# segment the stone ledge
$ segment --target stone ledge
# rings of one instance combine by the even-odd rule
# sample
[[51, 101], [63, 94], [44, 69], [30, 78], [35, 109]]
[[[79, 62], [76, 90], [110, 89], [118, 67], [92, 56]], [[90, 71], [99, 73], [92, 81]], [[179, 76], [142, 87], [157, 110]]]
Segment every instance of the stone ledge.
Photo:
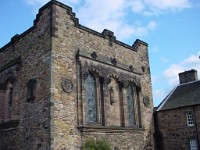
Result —
[[[79, 57], [82, 57], [90, 60], [95, 61], [102, 64], [117, 68], [124, 71], [138, 75], [143, 75], [143, 73], [139, 70], [138, 69], [133, 67], [132, 65], [128, 65], [124, 63], [117, 61], [117, 58], [111, 58], [98, 54], [95, 53], [96, 57], [95, 55], [96, 58], [93, 58], [92, 54], [93, 56], [94, 52], [93, 53], [89, 53], [85, 50], [81, 49], [82, 50], [78, 49], [76, 56], [78, 60]], [[113, 59], [118, 62], [115, 63], [117, 64], [114, 64], [112, 63]]]
[[76, 127], [81, 131], [79, 132], [87, 132], [85, 133], [89, 132], [88, 133], [92, 132], [101, 133], [122, 133], [126, 132], [133, 133], [138, 132], [136, 133], [141, 133], [145, 130], [143, 128], [135, 127], [132, 128], [128, 127], [123, 127], [107, 126], [91, 126], [87, 125], [89, 126], [80, 126]]
[[10, 61], [0, 68], [0, 72], [2, 72], [7, 69], [16, 64], [17, 64], [21, 65], [22, 63], [21, 57], [19, 57], [15, 58], [15, 59]]
[[9, 121], [0, 123], [0, 130], [12, 128], [16, 128], [18, 126], [19, 122], [19, 120], [11, 120]]
[[[73, 12], [71, 7], [64, 4], [56, 0], [52, 0], [40, 8], [35, 20], [33, 26], [29, 28], [29, 29], [25, 31], [21, 34], [17, 34], [12, 37], [9, 43], [0, 48], [0, 52], [2, 52], [8, 47], [13, 44], [17, 41], [23, 37], [27, 34], [31, 32], [36, 28], [37, 24], [37, 23], [42, 15], [42, 12], [46, 9], [52, 7], [53, 3], [54, 4], [65, 9], [66, 9], [67, 14], [71, 16], [71, 20], [75, 21], [74, 22], [75, 27], [76, 27], [85, 31], [89, 33], [91, 33], [102, 38], [106, 38], [107, 31], [108, 33], [112, 33], [111, 35], [113, 34], [113, 42], [124, 47], [136, 52], [137, 52], [137, 48], [139, 44], [146, 46], [148, 46], [149, 45], [145, 42], [141, 40], [137, 39], [136, 40], [132, 45], [132, 46], [129, 45], [116, 39], [113, 32], [106, 29], [101, 33], [98, 32], [94, 30], [80, 24], [78, 18], [76, 18], [76, 14]], [[52, 30], [56, 29], [52, 27], [49, 28], [51, 28], [51, 32], [53, 32]], [[53, 13], [52, 11], [51, 13]]]

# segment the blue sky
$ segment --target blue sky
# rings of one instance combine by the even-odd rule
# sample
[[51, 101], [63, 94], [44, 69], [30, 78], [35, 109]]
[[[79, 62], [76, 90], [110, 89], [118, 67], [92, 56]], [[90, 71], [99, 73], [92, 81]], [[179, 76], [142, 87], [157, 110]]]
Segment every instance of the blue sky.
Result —
[[[149, 54], [151, 69], [154, 104], [156, 107], [163, 99], [175, 86], [179, 84], [178, 73], [195, 68], [200, 73], [200, 61], [199, 57], [200, 53], [200, 0], [61, 0], [59, 1], [72, 7], [81, 24], [98, 31], [98, 32], [102, 32], [104, 28], [114, 31], [116, 38], [131, 46], [137, 38], [149, 43]], [[49, 0], [1, 0], [0, 5], [0, 48], [10, 41], [10, 38], [16, 34], [20, 34], [32, 26], [34, 20], [39, 8], [45, 4]]]

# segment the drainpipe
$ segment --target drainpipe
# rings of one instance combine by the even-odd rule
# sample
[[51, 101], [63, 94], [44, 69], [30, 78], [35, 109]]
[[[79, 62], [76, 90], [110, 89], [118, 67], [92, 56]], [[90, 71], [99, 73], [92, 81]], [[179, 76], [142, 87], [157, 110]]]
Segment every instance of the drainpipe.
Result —
[[193, 109], [194, 114], [195, 128], [196, 132], [197, 140], [198, 149], [200, 149], [200, 143], [199, 136], [198, 127], [196, 119], [197, 119], [196, 116], [195, 106], [194, 104]]

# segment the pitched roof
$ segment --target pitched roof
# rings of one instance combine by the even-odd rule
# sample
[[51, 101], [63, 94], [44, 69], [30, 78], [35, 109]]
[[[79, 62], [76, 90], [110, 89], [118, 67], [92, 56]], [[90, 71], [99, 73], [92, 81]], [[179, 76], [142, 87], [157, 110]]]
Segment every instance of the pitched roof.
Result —
[[178, 86], [167, 95], [166, 97], [157, 108], [156, 112], [157, 111], [159, 111], [171, 109], [188, 106], [200, 104], [200, 80], [196, 81], [195, 81], [187, 83], [181, 84]]

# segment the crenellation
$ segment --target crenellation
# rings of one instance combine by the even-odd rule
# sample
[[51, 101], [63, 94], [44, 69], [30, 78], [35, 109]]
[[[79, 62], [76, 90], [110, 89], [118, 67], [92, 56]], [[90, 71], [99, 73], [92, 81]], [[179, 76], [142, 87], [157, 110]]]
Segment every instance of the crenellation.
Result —
[[[117, 40], [112, 31], [106, 29], [101, 33], [83, 26], [79, 24], [79, 22], [71, 8], [57, 1], [53, 0], [42, 7], [37, 15], [33, 26], [23, 33], [14, 38], [0, 50], [0, 77], [4, 75], [4, 71], [10, 70], [12, 73], [14, 65], [19, 65], [19, 70], [14, 74], [16, 81], [13, 87], [17, 94], [12, 97], [12, 88], [7, 93], [0, 89], [0, 99], [3, 99], [3, 104], [0, 100], [0, 106], [4, 112], [0, 117], [0, 146], [4, 149], [31, 149], [64, 149], [77, 150], [89, 138], [99, 139], [104, 138], [111, 144], [112, 148], [123, 150], [136, 149], [134, 150], [153, 149], [153, 142], [151, 138], [152, 131], [151, 126], [153, 108], [150, 78], [148, 56], [148, 45], [144, 42], [137, 39], [132, 47]], [[10, 105], [7, 104], [7, 100], [17, 101], [18, 105], [12, 108], [18, 113], [13, 114], [15, 119], [8, 121]], [[14, 39], [15, 50], [10, 53]], [[13, 128], [12, 132], [3, 129], [6, 125], [9, 130]], [[13, 141], [13, 145], [8, 144]]]

